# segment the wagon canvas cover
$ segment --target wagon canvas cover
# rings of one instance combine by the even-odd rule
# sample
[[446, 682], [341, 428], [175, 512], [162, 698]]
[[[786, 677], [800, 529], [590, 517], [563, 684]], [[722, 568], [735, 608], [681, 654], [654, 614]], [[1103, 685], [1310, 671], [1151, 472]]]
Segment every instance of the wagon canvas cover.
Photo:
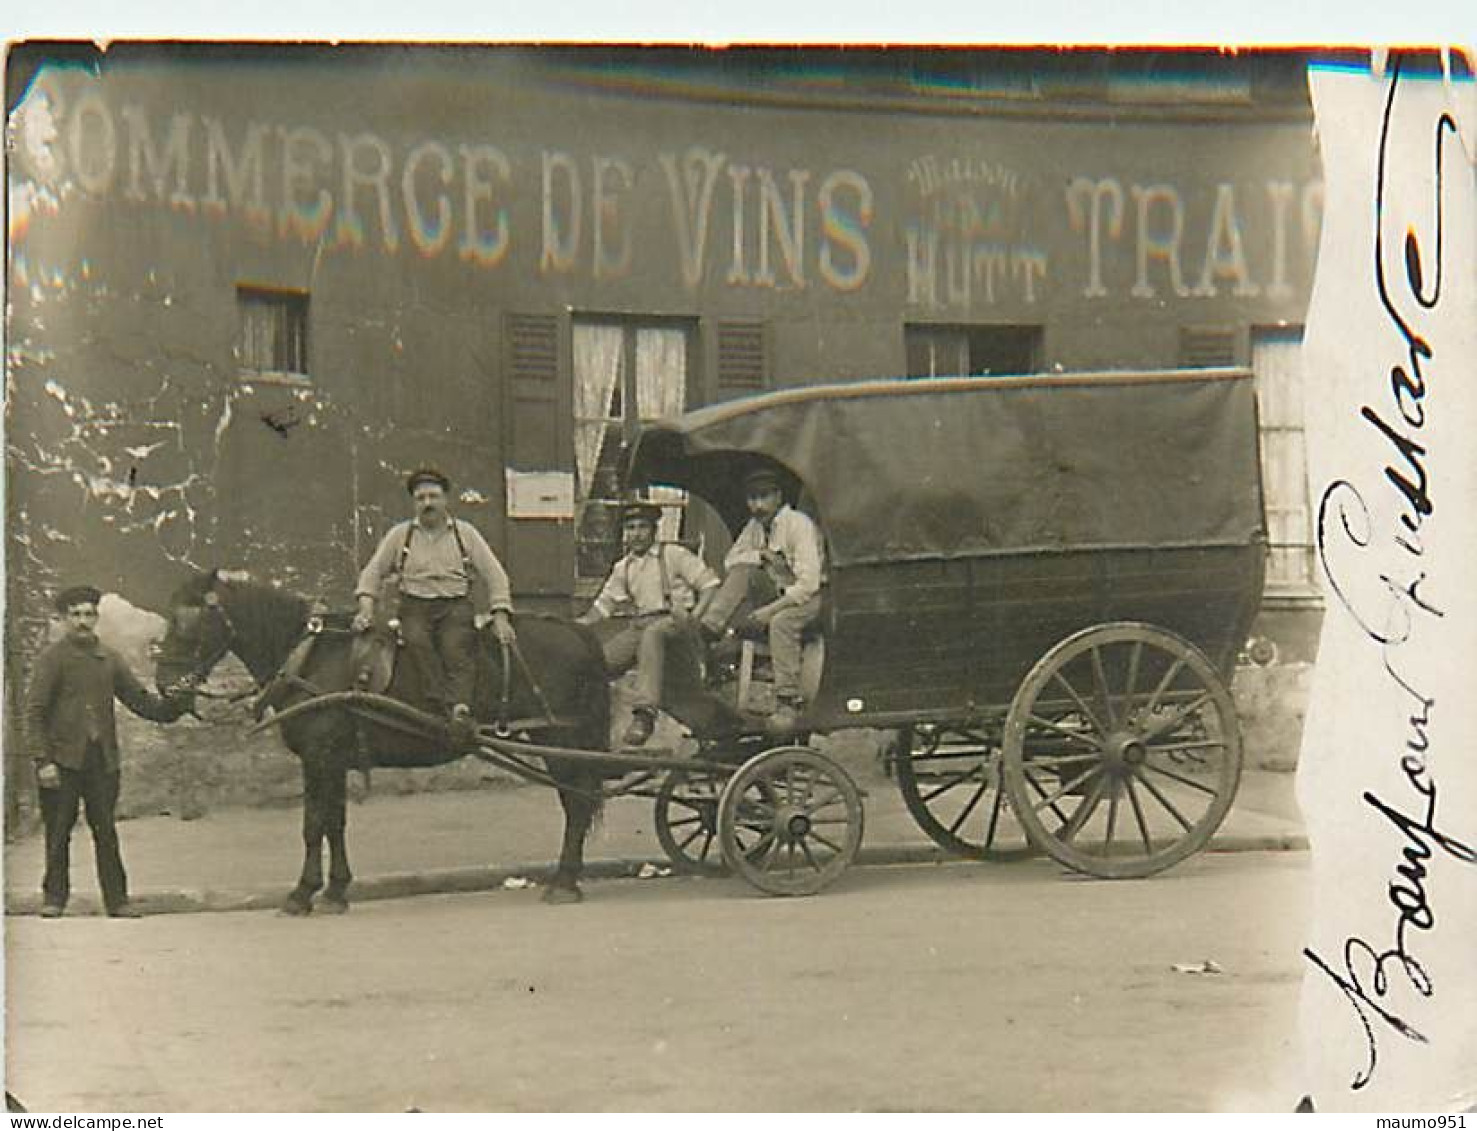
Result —
[[874, 381], [782, 391], [706, 408], [644, 428], [633, 452], [629, 480], [690, 488], [713, 504], [734, 529], [745, 519], [741, 476], [760, 456], [775, 461], [797, 476], [826, 529], [834, 565], [1107, 548], [1245, 546], [1263, 537], [1254, 386], [1250, 372], [1239, 369], [907, 381]]

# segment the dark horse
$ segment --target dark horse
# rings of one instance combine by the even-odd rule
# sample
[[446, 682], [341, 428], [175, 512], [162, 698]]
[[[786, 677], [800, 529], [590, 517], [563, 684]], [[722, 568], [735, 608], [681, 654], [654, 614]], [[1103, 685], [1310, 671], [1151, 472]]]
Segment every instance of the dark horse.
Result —
[[[307, 636], [313, 612], [308, 601], [267, 585], [237, 579], [214, 570], [193, 575], [171, 598], [167, 633], [159, 649], [157, 680], [161, 687], [202, 682], [221, 659], [234, 651], [263, 691], [263, 702], [281, 710], [309, 699], [314, 693], [352, 690], [355, 684], [350, 655], [355, 635], [346, 629], [320, 630], [293, 680], [277, 679], [289, 656]], [[328, 843], [331, 864], [321, 910], [345, 911], [351, 875], [345, 841], [347, 771], [351, 768], [432, 766], [463, 757], [441, 737], [424, 737], [359, 717], [341, 706], [302, 712], [280, 724], [283, 740], [303, 765], [304, 860], [301, 877], [282, 907], [286, 913], [304, 914], [312, 910], [314, 895], [323, 887], [322, 845]], [[521, 660], [504, 652], [488, 634], [480, 634], [478, 686], [474, 712], [482, 720], [531, 720], [552, 714], [559, 722], [548, 743], [569, 748], [603, 750], [608, 745], [609, 692], [600, 645], [585, 627], [550, 617], [521, 615], [514, 618]], [[546, 902], [577, 902], [585, 838], [601, 804], [599, 767], [550, 759], [546, 764], [566, 817], [559, 865], [543, 896]], [[414, 664], [401, 662], [386, 695], [414, 704], [418, 700]]]

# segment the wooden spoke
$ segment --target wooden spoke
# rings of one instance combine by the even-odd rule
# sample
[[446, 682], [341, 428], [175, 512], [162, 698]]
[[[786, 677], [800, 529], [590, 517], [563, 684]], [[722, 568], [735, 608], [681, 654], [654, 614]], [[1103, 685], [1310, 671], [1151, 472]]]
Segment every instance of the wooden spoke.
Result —
[[929, 802], [973, 777], [976, 772], [975, 767], [964, 772], [953, 776], [945, 784], [934, 789], [923, 795], [922, 799], [925, 803]]
[[843, 848], [812, 829], [810, 836], [813, 839], [824, 845], [840, 856], [843, 852]]
[[806, 841], [802, 839], [799, 843], [801, 851], [806, 861], [814, 871], [818, 873], [822, 871], [822, 867], [815, 857]]
[[1106, 832], [1104, 842], [1105, 852], [1110, 853], [1114, 835], [1120, 792], [1114, 783], [1110, 796]]
[[1076, 755], [1030, 755], [1028, 760], [1033, 767], [1040, 766], [1051, 766], [1073, 764], [1085, 761], [1097, 761], [1101, 760], [1101, 754], [1095, 752]]
[[1185, 666], [1185, 661], [1183, 657], [1177, 657], [1168, 669], [1146, 704], [1145, 709], [1147, 713], [1152, 713], [1158, 705], [1160, 699], [1178, 674]]
[[1098, 771], [1099, 767], [1093, 766], [1068, 782], [1059, 786], [1056, 792], [1047, 797], [1043, 798], [1032, 806], [1033, 812], [1039, 812], [1044, 807], [1049, 805], [1081, 784]]
[[1109, 728], [1115, 728], [1117, 724], [1116, 718], [1099, 647], [1092, 647], [1091, 652], [1092, 667], [1095, 691], [1103, 706]]
[[1066, 843], [1070, 843], [1091, 817], [1101, 799], [1106, 780], [1106, 775], [1100, 775], [1094, 783], [1093, 789], [1083, 800], [1074, 813], [1070, 822], [1062, 831], [1061, 839]]
[[1153, 850], [1151, 840], [1141, 804], [1133, 787], [1133, 781], [1131, 777], [1125, 779], [1125, 783], [1129, 797], [1140, 833], [1146, 854], [1152, 854]]
[[1065, 689], [1070, 697], [1099, 733], [1103, 733], [1110, 728], [1105, 728], [1093, 710], [1065, 677], [1059, 668], [1052, 673], [1053, 678]]
[[990, 818], [985, 838], [985, 845], [987, 849], [994, 844], [996, 831], [1004, 797], [1004, 789], [997, 789], [992, 804]]
[[1102, 750], [1102, 742], [1089, 735], [1063, 727], [1056, 723], [1031, 713], [1027, 718], [1030, 723], [1044, 727], [1065, 737], [1082, 742], [1090, 746], [1095, 750]]
[[1193, 823], [1187, 820], [1158, 787], [1143, 774], [1135, 770], [1136, 777], [1145, 787], [1176, 820], [1188, 833], [1194, 828]]
[[1166, 719], [1156, 720], [1142, 732], [1142, 737], [1146, 741], [1170, 731], [1191, 714], [1198, 710], [1211, 700], [1213, 693], [1207, 689], [1190, 702], [1179, 707]]
[[1149, 743], [1149, 749], [1153, 752], [1204, 749], [1227, 749], [1228, 743], [1224, 741], [1209, 739], [1166, 743]]
[[1137, 682], [1143, 647], [1143, 640], [1135, 640], [1132, 646], [1126, 678], [1124, 694], [1124, 709], [1121, 717], [1127, 719], [1131, 713], [1137, 690]]
[[1213, 796], [1218, 794], [1217, 790], [1200, 782], [1148, 762], [1143, 764], [1142, 769], [1151, 770], [1188, 787]]
[[712, 851], [717, 830], [718, 782], [705, 771], [677, 771], [666, 776], [656, 792], [654, 821], [657, 837], [675, 870], [690, 874], [721, 874], [724, 869], [717, 853]]
[[833, 792], [822, 800], [814, 802], [806, 807], [806, 813], [813, 814], [838, 804], [844, 804], [847, 798], [838, 790]]
[[[1046, 790], [1032, 775], [1027, 772], [1023, 775], [1035, 791], [1042, 797], [1046, 797]], [[1068, 818], [1055, 803], [1051, 803], [1051, 807], [1063, 826], [1067, 823]], [[1039, 811], [1032, 808], [1033, 812]]]
[[950, 832], [957, 835], [958, 831], [964, 824], [988, 788], [989, 780], [985, 778], [981, 783], [964, 808], [950, 826]]

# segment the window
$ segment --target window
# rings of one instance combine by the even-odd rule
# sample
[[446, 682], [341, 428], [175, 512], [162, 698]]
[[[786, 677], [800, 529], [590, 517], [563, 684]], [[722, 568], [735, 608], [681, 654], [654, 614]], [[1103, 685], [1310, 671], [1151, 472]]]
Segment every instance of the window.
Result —
[[1261, 437], [1263, 485], [1270, 551], [1266, 589], [1269, 600], [1315, 601], [1319, 598], [1314, 579], [1314, 546], [1306, 460], [1303, 403], [1302, 332], [1300, 328], [1256, 330], [1252, 336], [1252, 365], [1256, 376]]
[[[577, 318], [573, 326], [573, 358], [577, 510], [577, 582], [595, 584], [604, 579], [620, 550], [619, 517], [619, 480], [622, 454], [640, 422], [678, 415], [685, 410], [693, 333], [689, 323], [652, 320]], [[680, 534], [685, 497], [681, 491], [657, 491], [652, 493], [665, 507], [659, 538], [674, 539]]]
[[275, 380], [294, 383], [308, 381], [308, 296], [306, 292], [246, 286], [237, 286], [237, 299], [240, 316], [240, 336], [237, 348], [238, 363], [243, 377], [255, 380]]
[[995, 375], [1032, 373], [1039, 370], [1042, 334], [1040, 326], [909, 325], [905, 327], [907, 377], [914, 378]]

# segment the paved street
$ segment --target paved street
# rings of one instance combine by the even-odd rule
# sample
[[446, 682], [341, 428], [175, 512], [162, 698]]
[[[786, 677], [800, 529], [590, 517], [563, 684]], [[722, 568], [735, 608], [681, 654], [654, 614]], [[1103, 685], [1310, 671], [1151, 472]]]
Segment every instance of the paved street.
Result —
[[[545, 908], [531, 889], [363, 903], [346, 916], [290, 920], [265, 912], [159, 916], [129, 923], [89, 917], [7, 920], [7, 1087], [33, 1110], [894, 1109], [1291, 1109], [1297, 984], [1308, 871], [1304, 853], [1248, 853], [1201, 857], [1151, 881], [1105, 883], [1066, 876], [1045, 860], [998, 866], [960, 864], [853, 869], [834, 889], [812, 900], [762, 899], [732, 881], [673, 879], [595, 881], [583, 906]], [[1176, 972], [1211, 958], [1221, 974]]]

